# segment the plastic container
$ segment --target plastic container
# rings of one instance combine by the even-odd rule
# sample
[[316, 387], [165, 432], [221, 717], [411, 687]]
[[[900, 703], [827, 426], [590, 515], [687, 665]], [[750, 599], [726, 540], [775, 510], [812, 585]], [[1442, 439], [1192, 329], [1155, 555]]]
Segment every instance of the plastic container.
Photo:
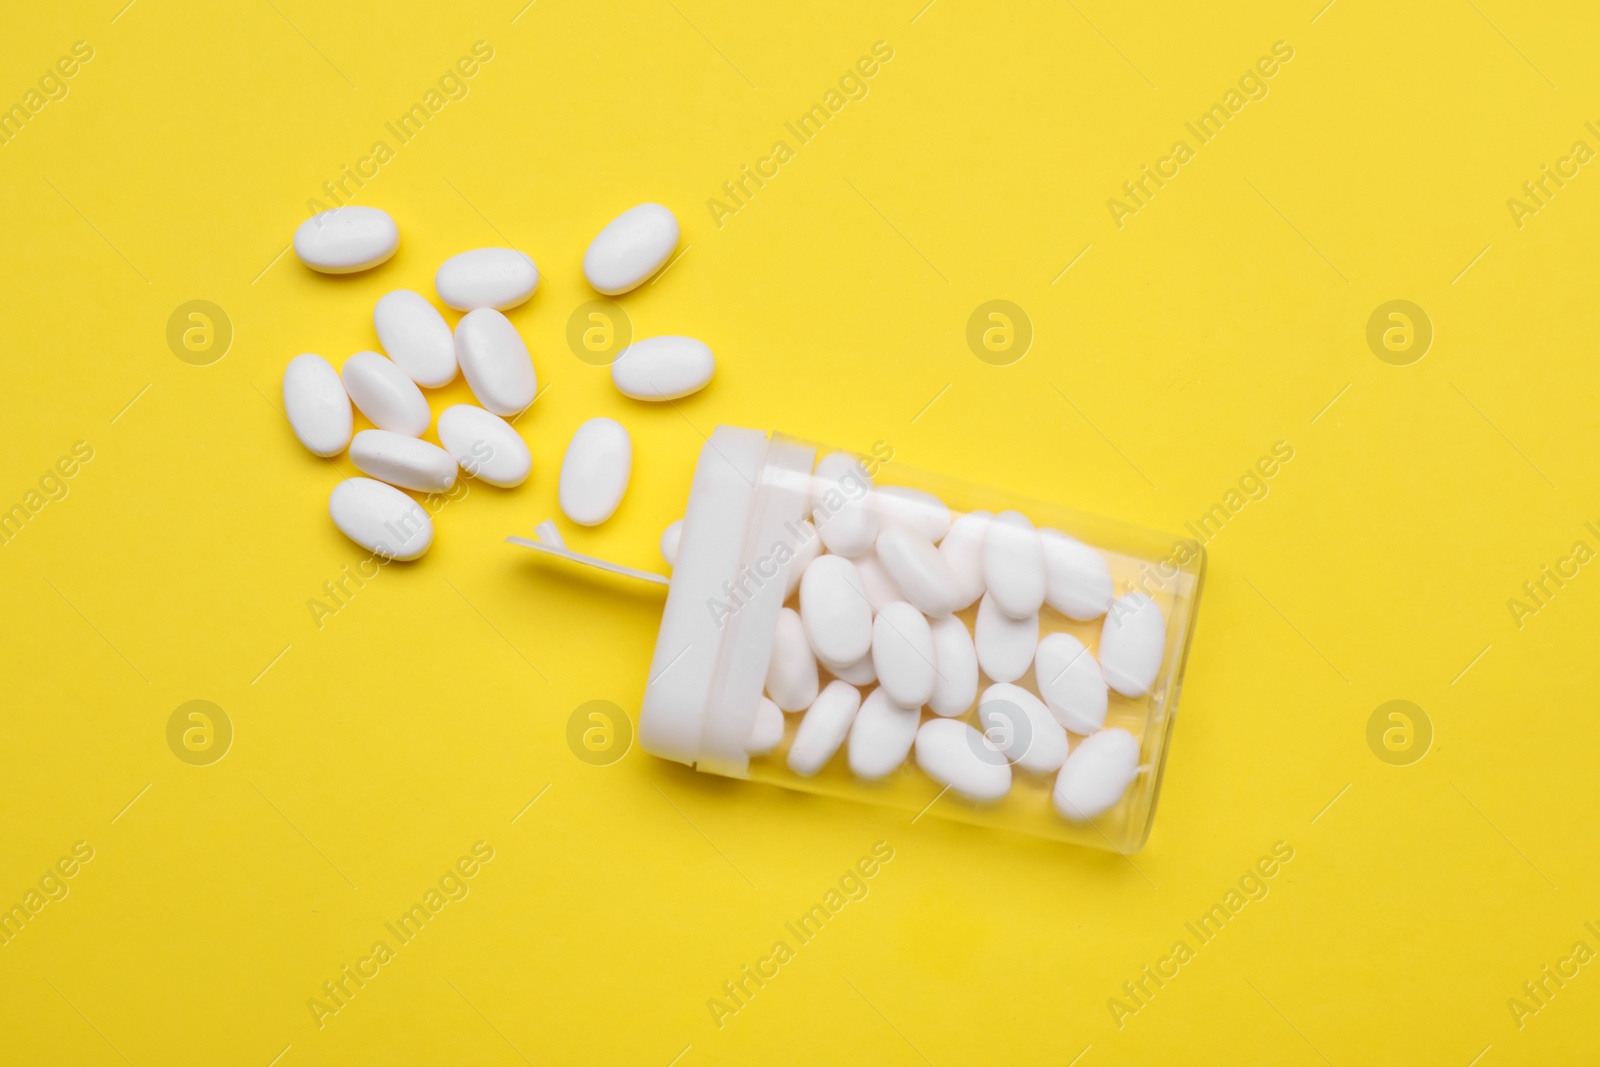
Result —
[[[704, 445], [697, 464], [641, 714], [638, 738], [646, 751], [706, 772], [887, 806], [917, 814], [1009, 829], [1128, 854], [1143, 847], [1152, 825], [1204, 573], [1204, 550], [1199, 544], [903, 467], [882, 443], [872, 455], [858, 455], [858, 475], [842, 482], [813, 476], [817, 461], [839, 450], [756, 430], [719, 427]], [[841, 497], [855, 497], [876, 509], [879, 489], [902, 486], [933, 493], [955, 513], [1018, 511], [1040, 529], [1053, 528], [1092, 547], [1105, 558], [1117, 597], [1137, 590], [1152, 598], [1164, 617], [1164, 646], [1153, 684], [1138, 698], [1111, 691], [1104, 729], [1124, 729], [1138, 741], [1138, 770], [1118, 801], [1090, 819], [1066, 819], [1051, 800], [1057, 773], [1031, 773], [1013, 765], [1009, 790], [998, 801], [973, 802], [924, 773], [914, 750], [889, 776], [872, 782], [851, 774], [843, 743], [817, 774], [806, 776], [791, 770], [786, 759], [804, 712], [785, 715], [784, 739], [766, 755], [746, 754], [771, 659], [780, 607], [798, 607], [798, 594], [787, 596], [788, 560], [808, 548], [807, 518], [830, 522]], [[1077, 622], [1046, 605], [1039, 612], [1039, 638], [1061, 631], [1075, 635], [1098, 660], [1104, 618]], [[1015, 684], [1039, 694], [1032, 666]], [[977, 726], [977, 701], [956, 719]], [[956, 613], [972, 631], [977, 604]], [[991, 745], [980, 746], [989, 761], [1006, 761]], [[822, 688], [837, 676], [819, 664]], [[1074, 753], [1085, 738], [1068, 735]], [[984, 676], [977, 685], [980, 696], [991, 682]], [[922, 723], [937, 717], [923, 706]], [[875, 686], [859, 686], [863, 700]]]

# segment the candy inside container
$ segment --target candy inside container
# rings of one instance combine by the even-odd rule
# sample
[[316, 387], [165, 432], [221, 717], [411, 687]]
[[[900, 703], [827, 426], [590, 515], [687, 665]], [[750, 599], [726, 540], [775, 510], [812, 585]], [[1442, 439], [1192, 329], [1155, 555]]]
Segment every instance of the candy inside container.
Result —
[[719, 426], [701, 450], [688, 500], [638, 728], [645, 751], [710, 772], [1130, 853], [1142, 847], [1151, 827], [1204, 574], [1204, 548], [1195, 543], [903, 467], [885, 444], [863, 456], [756, 430]]

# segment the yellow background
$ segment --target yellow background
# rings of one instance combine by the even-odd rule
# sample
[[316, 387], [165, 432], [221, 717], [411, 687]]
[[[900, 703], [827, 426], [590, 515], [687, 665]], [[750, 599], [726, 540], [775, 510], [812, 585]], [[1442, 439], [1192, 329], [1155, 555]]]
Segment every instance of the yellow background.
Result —
[[[824, 2], [780, 12], [707, 0], [431, 4], [100, 0], [9, 5], [0, 39], [0, 102], [18, 99], [79, 39], [95, 56], [0, 154], [6, 378], [0, 505], [17, 503], [77, 440], [94, 456], [0, 553], [5, 625], [0, 899], [9, 907], [81, 839], [96, 855], [0, 954], [0, 1043], [13, 1063], [996, 1063], [1578, 1063], [1597, 1055], [1600, 963], [1591, 962], [1519, 1029], [1506, 1002], [1600, 926], [1595, 639], [1600, 567], [1590, 563], [1519, 629], [1506, 602], [1600, 524], [1594, 248], [1600, 229], [1600, 176], [1590, 164], [1519, 230], [1505, 203], [1600, 120], [1595, 14], [1574, 3], [1123, 5]], [[696, 775], [634, 751], [610, 767], [580, 763], [564, 741], [571, 710], [594, 698], [638, 708], [660, 597], [591, 583], [501, 542], [556, 514], [556, 470], [571, 430], [598, 413], [622, 418], [636, 442], [635, 480], [617, 517], [571, 544], [653, 568], [659, 531], [680, 512], [702, 432], [727, 421], [862, 449], [889, 440], [899, 462], [1175, 532], [1205, 512], [1278, 440], [1295, 456], [1216, 537], [1162, 802], [1148, 849], [1129, 859]], [[548, 391], [517, 425], [536, 456], [531, 483], [509, 493], [479, 486], [443, 511], [427, 558], [387, 568], [318, 629], [306, 602], [364, 554], [334, 530], [325, 499], [349, 461], [321, 462], [297, 446], [276, 406], [287, 359], [373, 347], [372, 303], [396, 286], [425, 291], [446, 255], [508, 241], [530, 252], [545, 276], [534, 300], [513, 312]], [[675, 209], [686, 250], [663, 278], [621, 300], [640, 334], [689, 332], [718, 352], [718, 380], [675, 410], [628, 403], [564, 341], [586, 243], [611, 216], [644, 199]], [[404, 234], [399, 256], [372, 273], [330, 280], [280, 255], [311, 197], [382, 138], [397, 150], [357, 199], [391, 211]], [[319, 1030], [307, 1003], [480, 839], [496, 850], [470, 888]], [[894, 58], [746, 207], [717, 228], [705, 204], [881, 39]], [[1121, 230], [1105, 204], [1281, 39], [1295, 58]], [[1269, 888], [1119, 1029], [1106, 1006], [1280, 840], [1296, 850]], [[879, 840], [895, 858], [721, 1030], [706, 1005]], [[1026, 358], [1003, 368], [979, 362], [964, 341], [968, 315], [992, 298], [1022, 306], [1037, 333]], [[166, 746], [167, 718], [192, 698], [221, 705], [237, 734], [220, 763], [189, 767]], [[1436, 337], [1420, 363], [1388, 366], [1366, 346], [1368, 315], [1394, 298], [1424, 307]], [[225, 308], [236, 337], [220, 362], [193, 367], [166, 346], [168, 315], [194, 298]], [[1367, 718], [1392, 698], [1419, 704], [1435, 734], [1421, 762], [1390, 767], [1367, 747]], [[495, 55], [409, 145], [384, 130], [480, 39]]]

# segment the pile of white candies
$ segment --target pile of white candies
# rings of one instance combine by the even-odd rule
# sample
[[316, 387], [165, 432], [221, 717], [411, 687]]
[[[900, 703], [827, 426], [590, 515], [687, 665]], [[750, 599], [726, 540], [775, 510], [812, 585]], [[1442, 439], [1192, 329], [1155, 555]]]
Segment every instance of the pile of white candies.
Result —
[[[976, 802], [996, 802], [1011, 790], [1014, 767], [1033, 775], [1055, 774], [1054, 809], [1071, 822], [1092, 819], [1116, 805], [1139, 772], [1140, 742], [1125, 729], [1104, 728], [1111, 690], [1131, 699], [1146, 695], [1157, 678], [1165, 649], [1165, 620], [1159, 605], [1139, 591], [1117, 598], [1106, 560], [1097, 550], [1054, 529], [1038, 529], [1019, 511], [956, 513], [931, 493], [903, 487], [875, 488], [859, 460], [836, 452], [818, 462], [812, 479], [812, 534], [785, 567], [787, 606], [781, 608], [765, 690], [747, 749], [753, 756], [773, 752], [785, 738], [784, 712], [804, 712], [786, 755], [788, 769], [801, 776], [815, 775], [845, 746], [850, 772], [866, 781], [886, 778], [914, 752], [917, 765], [941, 785]], [[1082, 623], [1103, 617], [1098, 662], [1080, 640], [1063, 631], [1040, 638], [1040, 613], [1046, 607]], [[973, 632], [958, 614], [977, 603]], [[960, 720], [977, 702], [976, 726]], [[835, 679], [821, 684], [818, 665]], [[979, 694], [980, 673], [990, 684]]]
[[[329, 503], [330, 516], [341, 532], [368, 550], [394, 560], [421, 557], [433, 543], [432, 517], [400, 489], [433, 495], [454, 488], [458, 469], [491, 485], [514, 488], [532, 473], [532, 453], [511, 425], [539, 393], [529, 348], [503, 312], [529, 300], [540, 281], [533, 258], [514, 248], [481, 248], [456, 254], [438, 267], [434, 286], [443, 304], [464, 313], [452, 331], [439, 310], [417, 292], [399, 288], [378, 300], [372, 318], [383, 352], [361, 351], [349, 357], [339, 372], [321, 355], [301, 354], [289, 362], [282, 381], [285, 412], [298, 439], [317, 456], [334, 457], [347, 448], [352, 465], [371, 477], [347, 479], [334, 488]], [[594, 418], [578, 427], [563, 457], [559, 489], [561, 511], [575, 523], [591, 526], [606, 521], [619, 507], [632, 473], [632, 443], [626, 428], [611, 418]], [[632, 290], [658, 272], [679, 243], [679, 225], [667, 207], [647, 202], [622, 213], [597, 235], [584, 254], [583, 273], [594, 290], [612, 297]], [[399, 230], [391, 216], [376, 207], [344, 206], [312, 217], [297, 227], [292, 244], [304, 264], [323, 273], [348, 274], [376, 267], [398, 251]], [[648, 401], [674, 400], [706, 386], [716, 370], [713, 354], [704, 343], [689, 337], [663, 336], [636, 341], [611, 364], [612, 383], [629, 398]], [[421, 388], [438, 389], [453, 381], [459, 369], [480, 406], [459, 403], [440, 412], [436, 428], [441, 447], [422, 440], [432, 415]], [[376, 427], [353, 435], [352, 403]]]

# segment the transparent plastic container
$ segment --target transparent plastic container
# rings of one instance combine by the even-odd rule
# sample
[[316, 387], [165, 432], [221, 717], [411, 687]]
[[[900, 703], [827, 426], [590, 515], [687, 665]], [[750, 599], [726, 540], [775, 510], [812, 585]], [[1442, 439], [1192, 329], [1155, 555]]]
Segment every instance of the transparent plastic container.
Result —
[[[908, 468], [883, 444], [873, 454], [856, 456], [858, 475], [844, 480], [814, 476], [816, 463], [840, 450], [761, 431], [720, 426], [704, 445], [697, 464], [640, 719], [639, 740], [646, 751], [708, 772], [1070, 842], [1127, 854], [1142, 849], [1152, 825], [1204, 574], [1204, 550], [1197, 543]], [[1109, 569], [1115, 597], [1142, 592], [1159, 607], [1164, 625], [1160, 664], [1147, 690], [1133, 698], [1111, 690], [1103, 730], [1123, 729], [1138, 742], [1137, 769], [1117, 802], [1090, 818], [1066, 819], [1051, 800], [1058, 773], [1033, 773], [1012, 765], [1009, 789], [998, 799], [980, 803], [934, 779], [919, 764], [920, 738], [896, 770], [876, 781], [852, 774], [843, 743], [817, 774], [797, 774], [787, 760], [804, 712], [784, 714], [784, 738], [769, 753], [747, 754], [771, 659], [780, 607], [799, 608], [799, 595], [788, 593], [788, 559], [806, 556], [808, 518], [824, 526], [840, 514], [833, 506], [857, 493], [875, 511], [889, 485], [930, 492], [955, 513], [1020, 511], [1038, 530], [1054, 529], [1097, 550]], [[1039, 612], [1039, 639], [1060, 631], [1076, 637], [1098, 661], [1105, 618], [1077, 621], [1046, 605]], [[982, 736], [976, 701], [956, 718]], [[1033, 666], [1014, 683], [1038, 696]], [[954, 613], [972, 630], [978, 608], [975, 604]], [[988, 760], [1006, 762], [1006, 757], [987, 744], [979, 746]], [[821, 688], [837, 676], [819, 664]], [[985, 674], [977, 683], [980, 697], [992, 682]], [[1086, 738], [1068, 733], [1072, 753]], [[922, 725], [938, 716], [923, 706]], [[858, 687], [864, 700], [875, 686]]]

